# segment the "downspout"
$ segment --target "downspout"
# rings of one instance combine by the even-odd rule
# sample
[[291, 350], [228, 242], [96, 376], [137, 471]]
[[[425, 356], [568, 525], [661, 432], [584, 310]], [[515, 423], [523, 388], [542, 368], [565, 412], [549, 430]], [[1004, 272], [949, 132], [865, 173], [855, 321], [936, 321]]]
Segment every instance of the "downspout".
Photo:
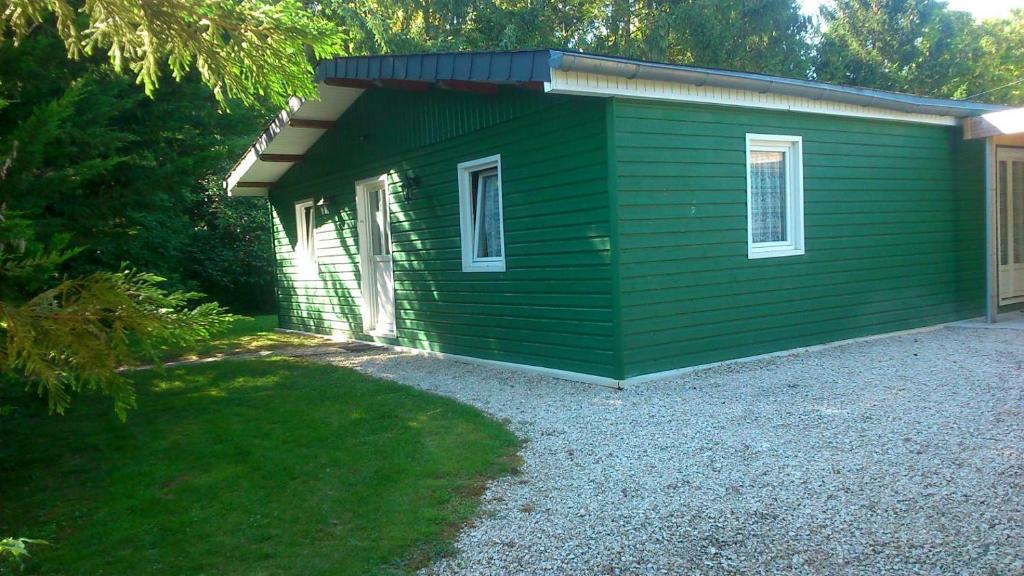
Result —
[[985, 179], [984, 177], [986, 207], [985, 212], [985, 230], [986, 270], [985, 293], [986, 298], [985, 319], [987, 323], [996, 323], [998, 314], [998, 267], [996, 249], [998, 240], [996, 226], [996, 207], [997, 197], [995, 171], [996, 172], [995, 144], [993, 137], [987, 137], [985, 141]]

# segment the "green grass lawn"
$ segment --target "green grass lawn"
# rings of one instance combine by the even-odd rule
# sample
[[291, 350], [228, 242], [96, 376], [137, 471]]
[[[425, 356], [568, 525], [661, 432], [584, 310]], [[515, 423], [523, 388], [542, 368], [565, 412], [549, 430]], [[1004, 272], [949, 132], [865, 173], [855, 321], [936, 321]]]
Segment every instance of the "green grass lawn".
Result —
[[285, 359], [238, 359], [132, 374], [139, 390], [138, 407], [123, 424], [116, 419], [108, 398], [78, 397], [66, 417], [49, 416], [38, 404], [21, 405], [0, 421], [0, 535], [43, 538], [54, 545], [35, 547], [23, 574], [72, 575], [141, 575], [402, 574], [421, 566], [448, 547], [458, 525], [474, 515], [484, 480], [515, 471], [517, 439], [499, 423], [467, 405], [346, 369]]
[[232, 353], [279, 349], [285, 347], [314, 345], [328, 343], [326, 339], [301, 334], [277, 332], [278, 323], [276, 315], [262, 315], [253, 317], [239, 317], [224, 331], [216, 334], [209, 340], [190, 347], [168, 347], [162, 351], [161, 357], [167, 360], [206, 357]]

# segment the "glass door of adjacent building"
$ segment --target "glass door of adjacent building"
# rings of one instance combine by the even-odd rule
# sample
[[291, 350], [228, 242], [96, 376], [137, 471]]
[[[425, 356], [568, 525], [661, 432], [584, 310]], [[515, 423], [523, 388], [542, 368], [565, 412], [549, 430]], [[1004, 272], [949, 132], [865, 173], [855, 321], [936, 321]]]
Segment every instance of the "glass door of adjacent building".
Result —
[[997, 151], [997, 211], [999, 275], [999, 293], [1000, 303], [1004, 304], [1024, 300], [1024, 148], [999, 147]]

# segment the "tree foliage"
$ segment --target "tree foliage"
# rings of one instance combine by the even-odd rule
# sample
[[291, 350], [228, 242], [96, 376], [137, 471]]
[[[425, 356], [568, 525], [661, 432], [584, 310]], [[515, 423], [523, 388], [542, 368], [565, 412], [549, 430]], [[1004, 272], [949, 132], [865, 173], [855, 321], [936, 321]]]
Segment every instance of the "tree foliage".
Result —
[[[0, 99], [0, 204], [6, 213], [0, 224], [0, 384], [27, 386], [46, 398], [52, 412], [63, 412], [75, 391], [94, 389], [110, 394], [122, 419], [133, 402], [131, 387], [116, 369], [168, 343], [181, 344], [206, 336], [231, 318], [217, 303], [198, 303], [199, 294], [190, 291], [185, 263], [195, 256], [194, 241], [204, 230], [231, 228], [233, 210], [203, 200], [216, 189], [210, 176], [226, 169], [229, 156], [235, 154], [261, 110], [251, 107], [265, 96], [279, 101], [294, 93], [309, 93], [311, 74], [304, 47], [310, 46], [314, 55], [335, 51], [339, 32], [293, 3], [214, 3], [167, 0], [141, 3], [116, 0], [85, 0], [78, 12], [62, 1], [9, 0], [3, 3]], [[228, 117], [219, 112], [232, 97], [239, 98], [247, 114]], [[153, 98], [144, 98], [120, 72], [130, 67]], [[157, 76], [164, 66], [179, 80], [156, 94]], [[177, 288], [164, 289], [160, 269], [172, 271]], [[92, 53], [97, 47], [108, 49], [108, 59]], [[256, 57], [262, 42], [274, 45]]]
[[346, 53], [398, 53], [428, 50], [460, 50], [554, 48], [585, 50], [637, 58], [756, 70], [791, 75], [805, 75], [809, 46], [806, 39], [811, 21], [800, 13], [799, 4], [793, 0], [515, 0], [500, 2], [481, 0], [355, 0], [328, 0], [315, 3], [319, 12], [338, 21], [346, 31]]
[[0, 201], [32, 221], [35, 235], [44, 242], [57, 235], [67, 235], [72, 246], [87, 247], [61, 267], [62, 274], [79, 275], [119, 268], [123, 262], [166, 278], [172, 288], [208, 293], [241, 311], [268, 309], [273, 297], [268, 212], [260, 199], [235, 199], [227, 203], [218, 180], [261, 124], [265, 108], [253, 109], [238, 105], [232, 114], [220, 113], [208, 89], [193, 75], [165, 86], [150, 99], [96, 57], [60, 65], [64, 48], [54, 34], [39, 30], [19, 46], [0, 46], [0, 77], [12, 80], [0, 86], [0, 96], [12, 103], [0, 112], [0, 148], [17, 142], [21, 152], [0, 186]]
[[980, 95], [978, 99], [1024, 105], [1024, 9], [1013, 10], [1008, 18], [990, 20], [982, 23], [978, 34], [982, 55], [974, 64], [976, 81], [973, 89]]
[[23, 559], [31, 556], [28, 551], [28, 544], [39, 545], [44, 545], [49, 543], [43, 540], [24, 538], [0, 538], [0, 560], [7, 558], [19, 567], [23, 567]]
[[980, 52], [977, 42], [973, 41], [974, 23], [969, 13], [947, 11], [944, 2], [937, 0], [839, 0], [835, 4], [824, 6], [822, 13], [827, 28], [817, 49], [818, 55], [814, 70], [819, 79], [897, 91], [949, 96], [966, 96], [971, 82], [972, 70]]
[[[47, 400], [51, 412], [62, 414], [71, 402], [71, 393], [87, 389], [98, 390], [112, 397], [116, 414], [123, 419], [134, 404], [134, 395], [129, 380], [118, 373], [118, 368], [139, 357], [155, 357], [158, 345], [166, 343], [187, 344], [209, 336], [210, 331], [223, 327], [232, 318], [216, 303], [191, 305], [200, 295], [181, 291], [167, 292], [159, 286], [163, 278], [126, 268], [113, 272], [103, 271], [71, 279], [60, 278], [57, 268], [77, 251], [63, 249], [63, 241], [47, 247], [37, 242], [24, 220], [0, 213], [0, 286], [4, 286], [4, 298], [0, 302], [0, 372], [25, 384]], [[35, 294], [36, 283], [49, 280], [55, 285]]]
[[149, 95], [156, 91], [164, 66], [179, 81], [194, 68], [223, 105], [233, 98], [252, 105], [261, 96], [282, 105], [290, 95], [313, 96], [316, 90], [311, 82], [306, 50], [310, 49], [314, 57], [327, 57], [340, 52], [342, 36], [338, 27], [306, 10], [295, 0], [268, 2], [257, 0], [222, 1], [218, 0], [86, 0], [79, 4], [61, 0], [5, 0], [0, 21], [0, 34], [19, 42], [28, 37], [37, 26], [52, 21], [69, 57], [77, 59], [101, 50], [106, 52], [115, 71], [130, 70]]
[[[1006, 19], [977, 23], [968, 13], [951, 11], [943, 0], [834, 0], [825, 4], [816, 20], [801, 13], [800, 3], [793, 0], [505, 0], [499, 3], [482, 0], [323, 0], [309, 6], [345, 29], [344, 52], [355, 54], [398, 53], [425, 51], [549, 48], [589, 51], [636, 58], [751, 71], [959, 99], [1021, 79], [1024, 51], [1020, 10]], [[984, 95], [988, 100], [1020, 102], [1022, 88]]]
[[1021, 89], [1000, 91], [1000, 87], [1019, 79], [1024, 68], [1024, 11], [1015, 11], [1007, 18], [978, 23], [966, 12], [950, 11], [942, 0], [836, 0], [821, 9], [824, 30], [815, 49], [814, 76], [826, 81], [949, 98], [963, 98], [979, 94], [986, 100], [1021, 103]]
[[186, 286], [194, 286], [212, 299], [227, 304], [233, 311], [253, 313], [273, 310], [275, 302], [275, 276], [269, 205], [262, 198], [230, 198], [223, 192], [220, 176], [225, 170], [221, 169], [205, 177], [200, 183], [199, 193], [192, 195], [188, 213], [190, 229], [182, 251], [184, 262], [181, 269], [187, 281]]

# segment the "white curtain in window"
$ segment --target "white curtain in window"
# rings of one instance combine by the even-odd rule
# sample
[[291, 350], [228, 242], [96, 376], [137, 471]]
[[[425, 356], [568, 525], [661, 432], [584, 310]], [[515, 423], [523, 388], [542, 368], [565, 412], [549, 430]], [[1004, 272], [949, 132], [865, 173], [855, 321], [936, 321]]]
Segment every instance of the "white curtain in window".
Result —
[[785, 153], [778, 151], [752, 151], [750, 160], [752, 239], [753, 243], [778, 242], [786, 242], [786, 172]]
[[477, 192], [477, 208], [476, 212], [477, 224], [477, 257], [502, 257], [502, 245], [500, 219], [500, 189], [497, 174], [491, 174], [480, 175]]

